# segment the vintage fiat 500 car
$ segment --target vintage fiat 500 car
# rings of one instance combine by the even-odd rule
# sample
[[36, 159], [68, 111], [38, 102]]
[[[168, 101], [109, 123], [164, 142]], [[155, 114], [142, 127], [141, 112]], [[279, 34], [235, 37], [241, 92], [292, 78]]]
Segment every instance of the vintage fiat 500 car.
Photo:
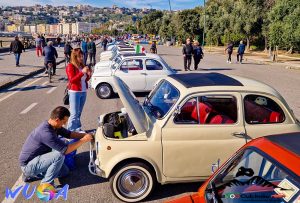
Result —
[[131, 202], [140, 201], [149, 195], [157, 181], [161, 184], [187, 182], [198, 180], [206, 180], [211, 174], [211, 164], [219, 160], [221, 164], [226, 160], [237, 150], [247, 142], [255, 138], [271, 134], [295, 132], [300, 131], [299, 123], [285, 101], [276, 90], [267, 85], [254, 80], [235, 76], [228, 76], [216, 73], [190, 73], [171, 75], [160, 81], [141, 105], [126, 84], [119, 77], [113, 77], [115, 87], [125, 108], [118, 112], [110, 113], [100, 116], [100, 124], [95, 135], [96, 165], [94, 172], [105, 178], [110, 178], [111, 188], [116, 197], [124, 201]]
[[200, 203], [229, 202], [233, 203], [248, 202], [279, 202], [298, 203], [300, 199], [300, 132], [296, 133], [274, 135], [258, 138], [248, 143], [237, 152], [214, 174], [202, 185], [197, 193], [181, 197], [173, 200], [167, 201], [169, 203]]
[[137, 54], [135, 53], [131, 54], [127, 54], [119, 55], [115, 60], [108, 64], [109, 66], [105, 67], [103, 66], [99, 68], [97, 64], [91, 79], [91, 85], [93, 89], [95, 89], [97, 96], [102, 99], [106, 99], [111, 97], [116, 91], [115, 85], [113, 83], [113, 77], [116, 76], [120, 77], [130, 88], [133, 92], [150, 92], [155, 84], [162, 78], [166, 77], [168, 75], [177, 73], [158, 55], [154, 54], [142, 54], [144, 53]]

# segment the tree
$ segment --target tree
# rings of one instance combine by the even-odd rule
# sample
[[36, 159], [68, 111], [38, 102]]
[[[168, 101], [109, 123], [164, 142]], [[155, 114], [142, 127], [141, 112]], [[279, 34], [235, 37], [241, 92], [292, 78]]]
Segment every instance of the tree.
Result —
[[164, 15], [162, 11], [156, 11], [149, 13], [150, 14], [144, 16], [141, 22], [141, 28], [143, 32], [149, 34], [153, 34], [157, 35], [159, 31], [161, 25], [161, 21], [163, 16]]

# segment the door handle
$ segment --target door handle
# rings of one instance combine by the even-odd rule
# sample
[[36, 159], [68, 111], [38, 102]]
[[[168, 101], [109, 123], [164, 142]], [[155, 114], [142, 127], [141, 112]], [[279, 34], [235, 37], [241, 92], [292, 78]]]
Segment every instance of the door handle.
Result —
[[147, 73], [141, 73], [141, 75], [147, 75]]
[[243, 138], [247, 136], [246, 135], [244, 132], [236, 132], [232, 133], [232, 135], [239, 138]]

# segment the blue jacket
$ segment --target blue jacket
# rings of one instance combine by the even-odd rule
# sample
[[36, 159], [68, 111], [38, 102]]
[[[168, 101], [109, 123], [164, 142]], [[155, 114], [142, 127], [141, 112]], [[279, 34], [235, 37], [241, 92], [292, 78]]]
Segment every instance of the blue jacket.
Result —
[[43, 56], [45, 56], [44, 60], [45, 62], [50, 61], [56, 61], [56, 58], [58, 58], [58, 55], [56, 49], [52, 46], [46, 46], [45, 48], [44, 46], [43, 52]]
[[82, 46], [82, 50], [85, 54], [86, 53], [88, 52], [88, 48], [87, 43], [88, 42], [82, 41], [81, 48]]
[[244, 54], [245, 50], [245, 44], [240, 44], [238, 48], [238, 49], [237, 53], [242, 54]]

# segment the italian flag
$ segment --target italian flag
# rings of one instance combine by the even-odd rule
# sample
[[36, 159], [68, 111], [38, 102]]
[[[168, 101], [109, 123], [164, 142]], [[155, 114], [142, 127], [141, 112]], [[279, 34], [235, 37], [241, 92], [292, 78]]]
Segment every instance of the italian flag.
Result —
[[137, 54], [140, 53], [146, 53], [146, 51], [144, 47], [139, 44], [138, 43], [135, 47], [135, 50]]

